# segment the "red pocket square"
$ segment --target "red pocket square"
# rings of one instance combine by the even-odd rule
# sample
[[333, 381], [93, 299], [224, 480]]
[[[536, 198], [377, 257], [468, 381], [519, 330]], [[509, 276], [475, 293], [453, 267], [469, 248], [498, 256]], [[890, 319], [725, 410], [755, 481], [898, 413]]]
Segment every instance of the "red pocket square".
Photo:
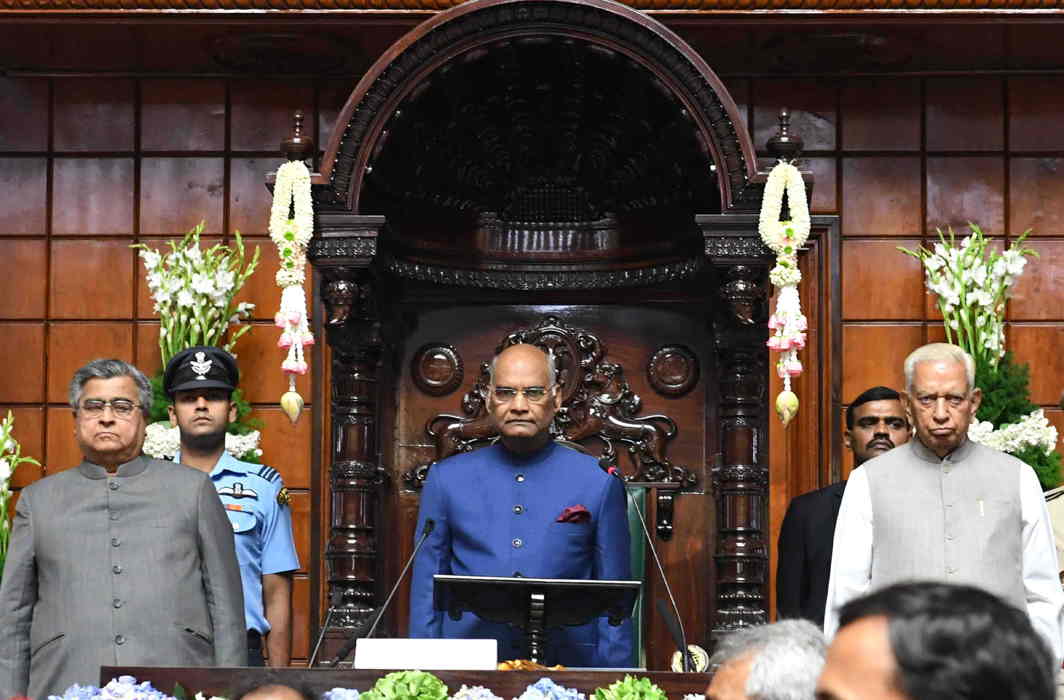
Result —
[[584, 505], [580, 504], [566, 507], [556, 519], [556, 522], [575, 523], [580, 523], [589, 522], [591, 518], [591, 514]]

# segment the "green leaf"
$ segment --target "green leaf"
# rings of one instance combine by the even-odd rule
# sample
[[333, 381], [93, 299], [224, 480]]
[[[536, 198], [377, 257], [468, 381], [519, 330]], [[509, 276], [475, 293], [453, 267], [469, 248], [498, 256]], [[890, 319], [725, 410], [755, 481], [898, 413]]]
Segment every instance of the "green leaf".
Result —
[[626, 674], [623, 680], [617, 681], [605, 688], [597, 688], [594, 695], [596, 700], [668, 700], [665, 692], [647, 678], [637, 678]]
[[367, 700], [447, 700], [448, 694], [448, 689], [439, 678], [430, 673], [419, 671], [401, 671], [388, 674], [377, 681], [371, 690], [360, 695]]

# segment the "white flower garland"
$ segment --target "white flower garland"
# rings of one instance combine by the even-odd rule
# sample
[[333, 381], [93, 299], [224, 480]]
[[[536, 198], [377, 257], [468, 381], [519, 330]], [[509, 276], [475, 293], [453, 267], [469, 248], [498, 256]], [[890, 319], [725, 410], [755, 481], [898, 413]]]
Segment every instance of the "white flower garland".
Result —
[[[776, 410], [783, 424], [787, 425], [797, 412], [799, 403], [797, 396], [791, 391], [791, 378], [800, 374], [804, 368], [796, 354], [806, 343], [807, 318], [802, 314], [797, 286], [801, 279], [797, 258], [798, 251], [808, 239], [811, 227], [805, 188], [801, 174], [793, 164], [781, 161], [770, 172], [765, 187], [759, 219], [759, 233], [763, 242], [777, 255], [776, 265], [770, 272], [770, 281], [778, 290], [777, 307], [767, 323], [771, 333], [767, 346], [781, 353], [777, 363], [777, 373], [783, 381], [784, 389], [776, 399]], [[783, 197], [786, 191], [791, 218], [787, 221], [780, 221]]]
[[[295, 375], [307, 373], [308, 367], [303, 347], [314, 344], [314, 338], [309, 326], [305, 294], [302, 286], [305, 280], [306, 250], [313, 233], [310, 173], [305, 164], [297, 160], [281, 165], [276, 175], [269, 227], [270, 237], [278, 246], [280, 263], [275, 282], [282, 288], [281, 306], [275, 317], [275, 323], [282, 331], [277, 345], [288, 350], [286, 358], [282, 363], [282, 370], [289, 376], [289, 390], [281, 399], [282, 408], [293, 422], [297, 420], [303, 404], [302, 398], [295, 389]], [[290, 208], [295, 216], [289, 219]]]

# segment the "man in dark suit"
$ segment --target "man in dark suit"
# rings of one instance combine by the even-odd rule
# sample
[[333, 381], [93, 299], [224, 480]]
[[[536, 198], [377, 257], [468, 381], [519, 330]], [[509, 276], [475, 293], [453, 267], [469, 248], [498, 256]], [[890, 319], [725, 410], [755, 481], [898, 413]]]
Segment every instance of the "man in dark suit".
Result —
[[[842, 481], [797, 497], [789, 505], [781, 529], [778, 543], [777, 592], [777, 612], [779, 618], [804, 618], [822, 626], [830, 571], [834, 530], [846, 483]], [[846, 408], [845, 446], [853, 451], [855, 469], [866, 461], [909, 441], [911, 430], [898, 391], [878, 385], [862, 393]]]

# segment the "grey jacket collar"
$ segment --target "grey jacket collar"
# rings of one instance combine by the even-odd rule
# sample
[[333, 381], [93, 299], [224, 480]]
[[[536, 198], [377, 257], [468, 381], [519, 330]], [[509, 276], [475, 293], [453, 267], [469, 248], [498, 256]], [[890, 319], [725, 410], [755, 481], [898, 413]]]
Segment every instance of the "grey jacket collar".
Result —
[[965, 437], [961, 444], [944, 458], [940, 458], [920, 441], [919, 436], [916, 436], [908, 442], [914, 455], [923, 461], [939, 464], [946, 459], [953, 463], [957, 463], [961, 462], [973, 454], [975, 450], [975, 444], [969, 438]]
[[[145, 471], [149, 460], [142, 455], [128, 462], [120, 464], [114, 475], [120, 477], [129, 477], [138, 475]], [[105, 468], [96, 464], [84, 460], [77, 468], [85, 477], [93, 479], [103, 479], [108, 477], [109, 475]]]

